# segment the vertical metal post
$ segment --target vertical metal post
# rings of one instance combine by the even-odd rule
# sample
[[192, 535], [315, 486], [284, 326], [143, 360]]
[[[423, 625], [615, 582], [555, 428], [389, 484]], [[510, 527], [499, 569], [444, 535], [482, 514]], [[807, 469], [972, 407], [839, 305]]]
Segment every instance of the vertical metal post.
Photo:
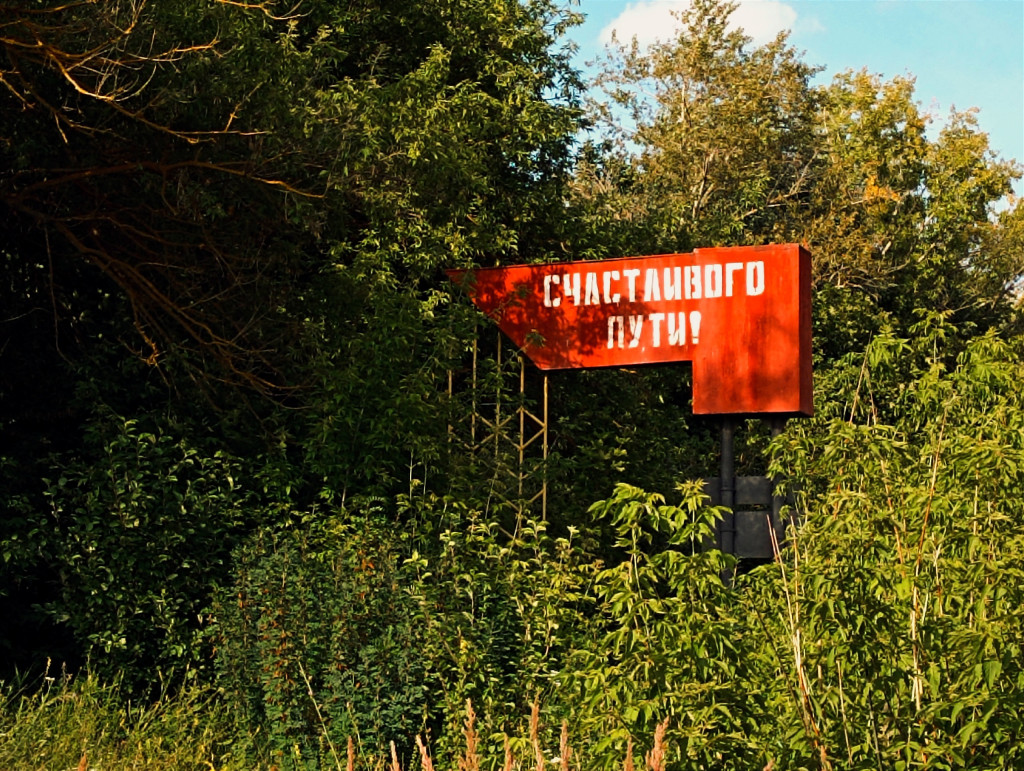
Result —
[[[778, 478], [772, 477], [771, 482], [772, 493], [771, 506], [771, 526], [775, 533], [774, 544], [780, 544], [783, 538], [785, 529], [782, 524], [781, 517], [781, 510], [785, 499], [777, 493]], [[770, 433], [773, 440], [781, 434], [784, 429], [786, 421], [786, 417], [773, 416], [769, 421]]]
[[494, 452], [495, 464], [499, 463], [500, 443], [500, 438], [502, 426], [501, 415], [501, 399], [502, 389], [504, 384], [503, 380], [502, 343], [502, 337], [500, 332], [497, 337], [496, 368], [495, 416], [493, 425], [494, 431]]
[[447, 393], [449, 401], [449, 422], [447, 428], [447, 437], [450, 453], [450, 450], [454, 435], [454, 425], [450, 422], [452, 418], [451, 407], [454, 392], [453, 383], [453, 370], [447, 370]]
[[470, 438], [471, 442], [471, 446], [475, 452], [476, 446], [477, 402], [478, 356], [478, 347], [476, 335], [474, 335], [472, 346], [471, 392]]
[[547, 521], [547, 505], [548, 471], [547, 465], [548, 455], [548, 424], [549, 416], [548, 407], [549, 403], [548, 394], [548, 374], [543, 374], [543, 424], [542, 429], [543, 433], [542, 442], [542, 521]]
[[520, 372], [519, 385], [519, 397], [520, 403], [518, 411], [519, 420], [518, 451], [518, 500], [522, 501], [524, 493], [524, 479], [526, 475], [524, 469], [526, 442], [526, 413], [523, 403], [525, 396], [525, 357], [519, 353]]
[[726, 418], [722, 420], [721, 433], [720, 492], [721, 505], [728, 510], [719, 524], [719, 546], [722, 552], [731, 554], [735, 553], [735, 519], [733, 511], [734, 507], [735, 495], [734, 442], [736, 424], [734, 419]]

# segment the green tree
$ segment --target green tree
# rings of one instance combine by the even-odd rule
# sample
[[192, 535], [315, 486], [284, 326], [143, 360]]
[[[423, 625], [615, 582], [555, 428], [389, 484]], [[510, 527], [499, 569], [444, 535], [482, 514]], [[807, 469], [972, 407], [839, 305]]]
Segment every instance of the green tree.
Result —
[[935, 141], [925, 135], [926, 118], [913, 100], [913, 81], [898, 78], [888, 83], [862, 72], [839, 75], [828, 89], [823, 122], [824, 147], [829, 163], [803, 224], [803, 236], [813, 249], [819, 297], [817, 319], [820, 344], [829, 358], [862, 345], [887, 322], [905, 331], [916, 321], [916, 308], [949, 311], [966, 336], [1011, 322], [1011, 290], [1021, 276], [1020, 256], [1007, 239], [1020, 204], [1012, 202], [1004, 214], [997, 218], [993, 207], [1010, 193], [1010, 182], [1021, 174], [1018, 164], [996, 158], [972, 113], [952, 114]]
[[803, 62], [782, 36], [765, 46], [753, 46], [743, 33], [726, 27], [734, 6], [713, 0], [691, 4], [681, 17], [682, 29], [677, 38], [643, 50], [634, 44], [613, 49], [596, 84], [609, 98], [596, 104], [597, 115], [617, 139], [618, 157], [609, 164], [627, 180], [613, 203], [605, 187], [614, 184], [593, 164], [583, 164], [576, 189], [584, 212], [602, 221], [608, 217], [638, 220], [637, 230], [647, 249], [687, 251], [697, 246], [757, 243], [780, 239], [786, 223], [804, 203], [821, 170], [816, 133], [821, 97], [809, 83], [816, 70]]
[[[578, 119], [576, 78], [557, 39], [573, 18], [550, 3], [497, 0], [393, 4], [309, 2], [293, 13], [277, 4], [139, 2], [54, 4], [0, 8], [4, 90], [0, 91], [0, 208], [5, 224], [0, 332], [3, 496], [6, 518], [4, 591], [20, 618], [31, 605], [74, 633], [79, 650], [121, 632], [104, 598], [62, 584], [71, 564], [133, 565], [145, 543], [111, 524], [124, 496], [85, 491], [98, 468], [134, 480], [130, 446], [152, 449], [132, 433], [106, 432], [105, 416], [157, 438], [132, 508], [162, 533], [188, 530], [190, 513], [173, 502], [192, 493], [173, 448], [199, 451], [196, 466], [223, 476], [229, 457], [245, 490], [219, 487], [207, 519], [237, 534], [265, 525], [286, 527], [317, 503], [406, 490], [409, 465], [437, 464], [447, 445], [444, 415], [433, 409], [447, 368], [467, 339], [466, 308], [450, 306], [442, 267], [515, 259], [540, 259], [557, 248], [562, 189]], [[180, 553], [156, 537], [149, 565], [196, 559], [207, 565], [225, 564], [233, 537], [186, 540]], [[198, 608], [216, 571], [186, 574], [167, 568], [168, 607]], [[46, 554], [55, 511], [71, 530], [99, 521], [113, 528], [96, 541], [74, 540]], [[140, 628], [161, 622], [147, 610], [130, 622]], [[57, 485], [63, 468], [74, 470], [75, 484]], [[167, 653], [154, 649], [138, 659], [140, 665]]]
[[968, 335], [1010, 322], [1012, 303], [1006, 300], [1022, 275], [1019, 251], [1011, 247], [1014, 212], [996, 218], [996, 204], [1020, 207], [1006, 197], [1022, 171], [1017, 163], [1000, 159], [992, 151], [972, 112], [952, 114], [935, 140], [925, 133], [928, 118], [914, 100], [913, 79], [898, 78], [886, 83], [866, 72], [841, 74], [827, 87], [810, 83], [816, 68], [802, 61], [783, 36], [759, 47], [727, 24], [734, 5], [718, 0], [703, 0], [684, 13], [678, 38], [643, 50], [635, 45], [614, 49], [597, 83], [608, 96], [593, 108], [613, 143], [590, 149], [574, 178], [572, 199], [584, 224], [579, 239], [581, 249], [601, 254], [588, 238], [607, 229], [619, 253], [686, 251], [698, 246], [792, 242], [807, 244], [814, 259], [816, 348], [825, 362], [865, 345], [888, 322], [905, 332], [916, 320], [915, 309], [949, 310]]

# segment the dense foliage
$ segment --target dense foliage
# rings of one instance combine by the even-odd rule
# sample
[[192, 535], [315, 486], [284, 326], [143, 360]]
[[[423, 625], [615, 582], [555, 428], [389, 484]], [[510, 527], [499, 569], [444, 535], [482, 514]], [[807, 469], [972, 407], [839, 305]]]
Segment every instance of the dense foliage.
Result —
[[[216, 693], [215, 724], [245, 738], [221, 754], [221, 738], [197, 734], [202, 756], [279, 767], [335, 767], [350, 737], [368, 757], [394, 749], [408, 768], [420, 734], [442, 762], [459, 759], [469, 699], [477, 712], [483, 756], [501, 764], [505, 746], [531, 765], [528, 717], [541, 704], [546, 747], [564, 720], [581, 767], [609, 768], [662, 735], [671, 768], [1008, 768], [1021, 765], [1024, 411], [1020, 291], [1024, 274], [1024, 207], [1006, 197], [1020, 167], [993, 155], [973, 113], [954, 114], [932, 139], [909, 80], [845, 72], [824, 88], [784, 36], [761, 47], [728, 27], [729, 4], [695, 0], [676, 41], [614, 51], [586, 99], [561, 37], [575, 17], [549, 0], [472, 0], [374, 3], [86, 2], [0, 7], [0, 214], [4, 222], [0, 295], [0, 607], [7, 676], [57, 661], [93, 670], [140, 704], [182, 684]], [[511, 440], [520, 416], [539, 412], [539, 377], [519, 365], [444, 275], [443, 268], [623, 255], [776, 241], [806, 243], [814, 258], [815, 419], [793, 421], [778, 439], [751, 420], [741, 433], [739, 468], [788, 480], [794, 525], [776, 561], [754, 567], [707, 546], [718, 516], [697, 482], [716, 467], [714, 423], [691, 416], [688, 372], [674, 368], [561, 374], [548, 380], [550, 453], [542, 466]], [[546, 511], [524, 486], [526, 470], [547, 480]], [[186, 719], [207, 704], [184, 698]], [[64, 703], [41, 692], [40, 711]]]

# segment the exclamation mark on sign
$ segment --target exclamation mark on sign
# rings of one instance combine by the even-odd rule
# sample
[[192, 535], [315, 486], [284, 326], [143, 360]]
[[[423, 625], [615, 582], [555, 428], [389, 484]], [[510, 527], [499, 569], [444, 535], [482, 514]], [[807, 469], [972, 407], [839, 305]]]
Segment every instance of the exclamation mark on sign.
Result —
[[692, 343], [695, 345], [699, 343], [699, 337], [701, 321], [701, 313], [698, 311], [692, 311], [690, 314], [690, 326], [692, 339]]

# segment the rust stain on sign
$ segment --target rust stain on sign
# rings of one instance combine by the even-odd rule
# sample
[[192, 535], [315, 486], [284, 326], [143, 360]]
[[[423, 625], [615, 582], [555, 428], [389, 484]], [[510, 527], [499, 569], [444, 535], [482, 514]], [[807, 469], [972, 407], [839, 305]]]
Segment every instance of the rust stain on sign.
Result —
[[807, 415], [813, 414], [811, 370], [810, 254], [797, 244], [697, 249], [692, 253], [449, 271], [449, 276], [467, 289], [473, 302], [542, 370], [622, 366], [693, 361], [695, 414], [774, 414]]

